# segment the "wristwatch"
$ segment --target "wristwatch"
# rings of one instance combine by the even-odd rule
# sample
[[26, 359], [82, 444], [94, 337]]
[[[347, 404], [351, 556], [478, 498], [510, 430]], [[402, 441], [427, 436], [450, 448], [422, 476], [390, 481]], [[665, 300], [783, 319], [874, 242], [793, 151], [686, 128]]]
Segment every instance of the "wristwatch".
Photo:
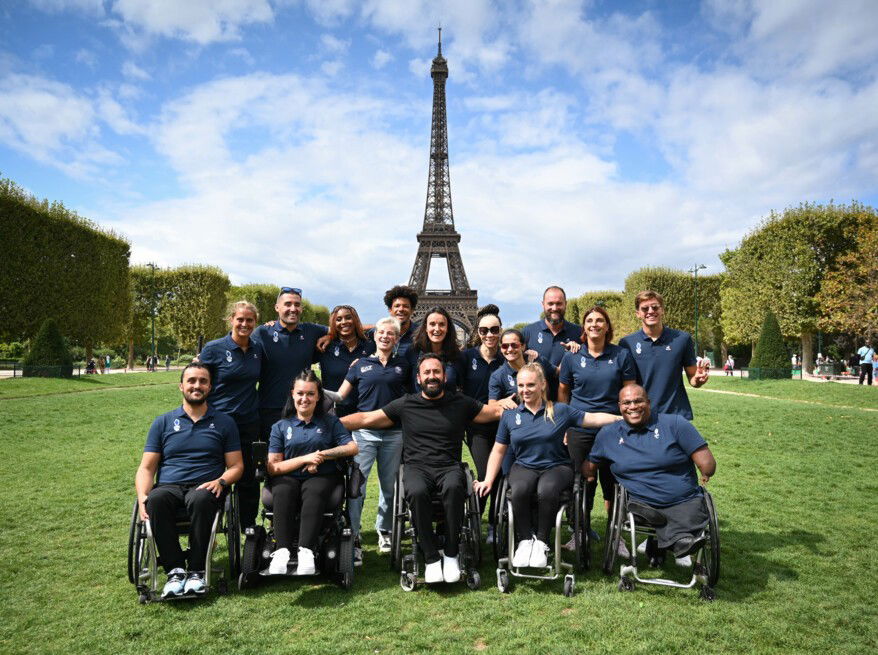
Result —
[[225, 489], [226, 488], [228, 487], [228, 483], [227, 482], [224, 478], [220, 477], [218, 481], [220, 486]]

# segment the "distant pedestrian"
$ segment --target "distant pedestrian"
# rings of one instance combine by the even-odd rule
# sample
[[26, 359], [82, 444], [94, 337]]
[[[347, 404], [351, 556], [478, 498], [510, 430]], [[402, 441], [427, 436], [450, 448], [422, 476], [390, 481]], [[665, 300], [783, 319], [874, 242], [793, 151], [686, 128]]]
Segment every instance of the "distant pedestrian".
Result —
[[165, 361], [166, 371], [170, 370], [171, 361], [172, 359], [170, 354], [168, 354]]
[[869, 379], [867, 384], [872, 385], [873, 377], [873, 368], [872, 363], [875, 352], [875, 350], [865, 342], [862, 347], [858, 349], [857, 353], [860, 358], [860, 367], [859, 384], [862, 385], [865, 378]]
[[872, 362], [873, 372], [873, 378], [878, 378], [878, 353], [874, 353], [876, 354], [873, 354]]
[[735, 362], [731, 354], [729, 354], [726, 361], [724, 366], [724, 370], [727, 376], [733, 376]]
[[105, 363], [106, 373], [110, 373], [112, 360], [111, 355], [107, 354], [105, 357]]

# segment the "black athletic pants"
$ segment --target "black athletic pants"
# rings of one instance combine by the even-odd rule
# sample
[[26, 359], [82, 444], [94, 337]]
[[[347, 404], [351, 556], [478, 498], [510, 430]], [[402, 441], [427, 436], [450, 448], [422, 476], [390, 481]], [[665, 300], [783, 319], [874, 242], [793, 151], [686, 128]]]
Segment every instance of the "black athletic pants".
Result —
[[444, 509], [445, 537], [444, 556], [456, 557], [460, 548], [458, 542], [462, 524], [465, 500], [467, 493], [465, 476], [460, 465], [436, 468], [422, 468], [416, 465], [406, 464], [403, 473], [403, 482], [407, 500], [411, 509], [413, 521], [417, 536], [418, 544], [423, 554], [425, 563], [429, 564], [440, 560], [436, 536], [433, 529], [432, 495], [438, 492]]
[[327, 505], [332, 495], [334, 488], [343, 483], [343, 476], [336, 474], [316, 475], [306, 478], [298, 478], [291, 475], [283, 475], [273, 478], [271, 482], [274, 512], [274, 526], [278, 548], [291, 548], [296, 541], [295, 537], [296, 517], [299, 516], [298, 531], [298, 546], [315, 551], [324, 513], [329, 509]]
[[244, 469], [242, 476], [237, 483], [237, 487], [239, 495], [240, 519], [240, 525], [242, 530], [255, 524], [258, 513], [260, 488], [255, 478], [255, 471], [252, 446], [253, 442], [257, 440], [260, 434], [260, 421], [245, 423], [240, 423], [236, 421], [239, 433]]
[[[597, 431], [572, 428], [567, 431], [568, 451], [573, 462], [574, 470], [581, 472], [582, 464], [587, 458], [593, 446]], [[604, 501], [612, 501], [614, 497], [614, 486], [616, 481], [607, 464], [601, 464], [597, 475], [601, 485]], [[590, 514], [593, 507], [597, 483], [593, 481], [586, 485], [587, 510]]]
[[572, 467], [566, 464], [540, 470], [526, 468], [516, 464], [512, 465], [509, 475], [510, 498], [514, 514], [516, 541], [529, 539], [534, 535], [532, 513], [534, 497], [537, 501], [537, 525], [536, 538], [547, 544], [560, 504], [560, 494], [566, 489], [571, 489], [574, 476]]
[[866, 363], [861, 363], [860, 366], [859, 384], [863, 384], [864, 378], [868, 378], [868, 384], [872, 386], [873, 369], [871, 361]]
[[[485, 480], [488, 460], [495, 441], [498, 422], [490, 424], [470, 424], [467, 429], [466, 440], [475, 466], [478, 480]], [[490, 499], [489, 521], [492, 526], [494, 522], [496, 497], [498, 492], [499, 483], [495, 482], [488, 497], [478, 497], [480, 514], [484, 514], [485, 507]]]
[[[208, 544], [214, 519], [223, 502], [223, 498], [218, 498], [207, 489], [197, 489], [197, 484], [166, 484], [154, 487], [147, 496], [146, 507], [161, 562], [166, 573], [177, 567], [191, 571], [204, 571]], [[187, 567], [176, 529], [177, 509], [184, 506], [190, 519], [189, 542], [189, 562]]]

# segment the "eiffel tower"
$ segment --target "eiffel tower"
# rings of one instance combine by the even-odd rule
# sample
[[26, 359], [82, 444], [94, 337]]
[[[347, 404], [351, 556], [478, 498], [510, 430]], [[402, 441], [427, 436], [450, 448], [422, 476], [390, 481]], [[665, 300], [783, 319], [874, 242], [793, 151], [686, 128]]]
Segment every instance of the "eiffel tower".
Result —
[[[439, 30], [438, 55], [432, 60], [431, 73], [434, 84], [428, 184], [423, 229], [417, 236], [418, 248], [409, 283], [418, 293], [419, 300], [413, 319], [422, 320], [430, 306], [439, 305], [448, 310], [454, 322], [468, 334], [475, 329], [478, 303], [476, 290], [470, 289], [458, 245], [461, 238], [455, 228], [451, 200], [445, 89], [448, 72], [447, 62], [441, 51], [441, 26]], [[443, 290], [427, 289], [430, 269], [433, 259], [444, 259], [447, 267], [451, 289]]]

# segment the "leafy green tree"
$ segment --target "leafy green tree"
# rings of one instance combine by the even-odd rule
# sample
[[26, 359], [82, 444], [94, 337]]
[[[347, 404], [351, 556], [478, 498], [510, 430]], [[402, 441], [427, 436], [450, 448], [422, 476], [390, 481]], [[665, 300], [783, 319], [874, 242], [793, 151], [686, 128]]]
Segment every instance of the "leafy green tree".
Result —
[[604, 307], [609, 313], [611, 309], [617, 308], [622, 302], [622, 293], [617, 291], [611, 291], [595, 291], [587, 292], [578, 297], [569, 300], [566, 316], [566, 319], [579, 325], [584, 318], [583, 313], [592, 307], [598, 305]]
[[44, 321], [23, 361], [23, 376], [28, 377], [71, 377], [73, 363], [69, 347], [59, 329], [57, 322], [53, 318], [49, 318]]
[[229, 304], [242, 300], [246, 300], [256, 305], [259, 315], [259, 321], [263, 322], [275, 319], [276, 317], [275, 304], [280, 290], [279, 286], [264, 284], [247, 284], [238, 286], [231, 286], [227, 294], [227, 299]]
[[104, 230], [57, 202], [40, 201], [7, 179], [0, 179], [0, 232], [3, 236], [6, 255], [0, 259], [0, 337], [21, 340], [33, 337], [47, 317], [55, 318], [63, 335], [85, 346], [90, 355], [94, 343], [116, 340], [123, 336], [129, 318], [129, 243], [111, 231]]
[[230, 285], [228, 278], [224, 272], [217, 267], [209, 266], [192, 265], [164, 271], [165, 295], [162, 304], [162, 319], [170, 328], [182, 348], [196, 349], [200, 338], [205, 341], [221, 336], [226, 330], [225, 312], [227, 304], [226, 295]]
[[752, 232], [744, 238], [738, 248], [724, 252], [720, 257], [727, 269], [727, 275], [721, 286], [722, 314], [722, 328], [729, 343], [753, 343], [759, 335], [762, 317], [770, 310], [776, 315], [782, 335], [801, 340], [804, 366], [809, 369], [813, 363], [812, 336], [823, 313], [817, 297], [825, 277], [835, 268], [839, 258], [856, 246], [857, 235], [863, 221], [874, 221], [875, 210], [853, 201], [850, 205], [829, 205], [806, 204], [786, 209], [781, 215], [773, 212]]
[[817, 327], [826, 332], [844, 332], [874, 341], [878, 339], [878, 216], [865, 216], [857, 234], [857, 247], [849, 250], [838, 259], [837, 268], [826, 275], [815, 300], [821, 313]]
[[763, 379], [767, 378], [788, 379], [791, 374], [791, 361], [777, 319], [770, 310], [765, 316], [759, 338], [757, 342], [754, 355], [749, 365], [748, 378], [753, 379]]

